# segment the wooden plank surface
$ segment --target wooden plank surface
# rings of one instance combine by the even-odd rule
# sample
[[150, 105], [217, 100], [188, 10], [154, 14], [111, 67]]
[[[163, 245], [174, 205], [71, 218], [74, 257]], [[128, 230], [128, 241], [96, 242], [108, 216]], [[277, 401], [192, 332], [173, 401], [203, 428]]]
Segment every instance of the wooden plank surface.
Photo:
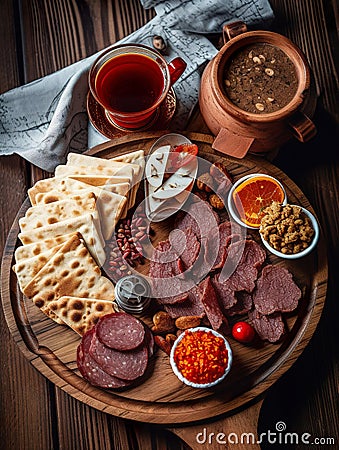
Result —
[[[320, 132], [314, 141], [304, 146], [297, 143], [282, 148], [274, 162], [292, 178], [305, 192], [320, 218], [328, 244], [330, 275], [330, 284], [324, 312], [315, 335], [307, 349], [287, 374], [272, 387], [262, 407], [259, 423], [259, 431], [275, 430], [275, 424], [279, 421], [285, 422], [289, 431], [306, 432], [319, 437], [334, 437], [338, 446], [338, 406], [337, 402], [338, 354], [336, 349], [338, 308], [337, 295], [339, 286], [335, 272], [339, 245], [338, 214], [338, 155], [333, 145], [338, 139], [338, 8], [336, 0], [270, 0], [276, 15], [275, 29], [287, 35], [304, 50], [313, 68], [319, 96], [319, 106], [315, 117]], [[4, 449], [109, 449], [183, 449], [180, 441], [158, 427], [121, 421], [91, 409], [74, 400], [49, 383], [28, 364], [11, 340], [4, 320], [1, 314], [0, 333], [2, 345], [0, 356], [2, 370], [0, 400], [0, 442]], [[62, 0], [3, 0], [0, 21], [0, 54], [2, 65], [0, 76], [0, 92], [49, 73], [105, 47], [149, 20], [153, 13], [142, 9], [138, 1]], [[11, 224], [31, 182], [29, 170], [23, 160], [15, 156], [0, 158], [1, 188], [1, 250]], [[201, 120], [197, 115], [190, 124], [190, 129], [201, 131]], [[39, 171], [33, 170], [33, 180], [44, 175]]]

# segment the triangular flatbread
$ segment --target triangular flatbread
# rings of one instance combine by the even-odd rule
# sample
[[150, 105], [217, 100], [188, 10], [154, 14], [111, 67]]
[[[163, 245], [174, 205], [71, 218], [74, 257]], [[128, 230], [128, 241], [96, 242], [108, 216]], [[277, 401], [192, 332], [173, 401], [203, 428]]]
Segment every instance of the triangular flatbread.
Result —
[[92, 298], [104, 300], [114, 300], [114, 286], [112, 282], [101, 274], [101, 270], [92, 257], [87, 248], [81, 241], [78, 236], [74, 236], [61, 246], [61, 248], [43, 267], [24, 289], [23, 292], [25, 296], [33, 301], [44, 313], [53, 318], [54, 314], [50, 310], [48, 306], [51, 302], [57, 300], [63, 296], [74, 296], [84, 298]]
[[99, 318], [107, 314], [113, 313], [118, 311], [117, 305], [114, 301], [93, 299], [75, 297], [67, 296], [63, 296], [57, 300], [49, 303], [48, 307], [55, 315], [76, 332], [81, 335], [85, 334], [89, 330], [95, 326]]
[[36, 256], [17, 262], [12, 268], [15, 273], [18, 281], [21, 292], [23, 292], [23, 290], [49, 260], [62, 246], [64, 244], [59, 244], [59, 245], [48, 250]]

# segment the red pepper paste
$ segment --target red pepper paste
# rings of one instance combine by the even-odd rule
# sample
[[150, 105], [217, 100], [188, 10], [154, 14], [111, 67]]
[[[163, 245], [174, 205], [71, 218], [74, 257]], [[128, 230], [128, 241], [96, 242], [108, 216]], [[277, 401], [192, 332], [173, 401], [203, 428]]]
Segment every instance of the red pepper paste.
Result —
[[174, 360], [178, 369], [188, 381], [199, 384], [205, 384], [210, 383], [220, 378], [224, 373], [228, 364], [228, 353], [224, 341], [221, 337], [215, 336], [212, 332], [208, 331], [198, 330], [194, 332], [187, 330], [175, 349]]

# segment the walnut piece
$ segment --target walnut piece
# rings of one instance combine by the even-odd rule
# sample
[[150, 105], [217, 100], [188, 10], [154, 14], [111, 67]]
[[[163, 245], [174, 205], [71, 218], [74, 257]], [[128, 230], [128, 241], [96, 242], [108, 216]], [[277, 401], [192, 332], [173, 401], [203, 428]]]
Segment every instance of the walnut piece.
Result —
[[221, 198], [216, 194], [213, 194], [209, 196], [209, 201], [212, 207], [218, 210], [220, 210], [224, 208], [224, 204]]
[[272, 248], [285, 254], [296, 254], [306, 249], [311, 244], [314, 234], [314, 230], [311, 221], [303, 212], [300, 207], [288, 204], [284, 206], [277, 202], [272, 202], [272, 204], [264, 209], [260, 227], [260, 232], [262, 236], [269, 244]]
[[209, 173], [207, 172], [200, 175], [197, 180], [197, 188], [202, 191], [209, 192], [211, 192], [213, 189], [213, 179]]

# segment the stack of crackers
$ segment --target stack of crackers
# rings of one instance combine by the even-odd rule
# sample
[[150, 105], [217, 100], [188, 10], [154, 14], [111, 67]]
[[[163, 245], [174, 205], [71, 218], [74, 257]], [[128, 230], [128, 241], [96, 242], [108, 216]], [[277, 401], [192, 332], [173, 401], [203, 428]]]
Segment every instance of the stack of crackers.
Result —
[[118, 221], [126, 216], [128, 209], [134, 206], [137, 191], [143, 174], [145, 162], [143, 149], [111, 159], [101, 159], [92, 156], [70, 153], [66, 164], [57, 166], [54, 177], [39, 181], [27, 192], [32, 205], [19, 221], [20, 230], [19, 239], [23, 245], [16, 249], [13, 269], [17, 276], [19, 286], [24, 295], [31, 300], [49, 317], [59, 323], [65, 323], [82, 335], [95, 324], [99, 317], [117, 310], [114, 300], [114, 284], [100, 273], [106, 257], [105, 244], [111, 237]]

